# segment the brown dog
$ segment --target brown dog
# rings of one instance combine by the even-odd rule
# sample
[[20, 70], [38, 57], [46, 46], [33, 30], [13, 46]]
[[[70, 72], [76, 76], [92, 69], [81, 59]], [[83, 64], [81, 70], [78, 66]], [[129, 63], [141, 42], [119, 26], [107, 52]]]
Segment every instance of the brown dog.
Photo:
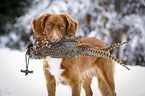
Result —
[[[77, 56], [77, 57], [69, 59], [65, 58], [61, 58], [59, 59], [48, 57], [44, 59], [43, 67], [45, 78], [46, 76], [46, 84], [48, 92], [48, 96], [55, 96], [56, 86], [56, 82], [59, 82], [63, 84], [67, 84], [71, 87], [72, 91], [72, 96], [80, 96], [81, 87], [82, 85], [85, 90], [86, 94], [86, 96], [92, 96], [92, 91], [90, 86], [93, 75], [94, 76], [98, 77], [98, 86], [101, 92], [102, 96], [116, 96], [115, 90], [114, 77], [114, 64], [112, 60], [107, 59], [100, 57]], [[77, 28], [78, 24], [75, 20], [68, 15], [66, 14], [54, 14], [46, 13], [37, 18], [33, 19], [33, 30], [37, 35], [41, 35], [43, 34], [47, 36], [47, 38], [53, 42], [57, 42], [62, 39], [63, 34], [68, 35], [68, 34], [75, 35], [76, 33]], [[105, 43], [102, 41], [98, 39], [94, 38], [87, 38], [85, 37], [80, 39], [83, 43], [83, 44], [90, 45], [96, 47], [106, 47]]]

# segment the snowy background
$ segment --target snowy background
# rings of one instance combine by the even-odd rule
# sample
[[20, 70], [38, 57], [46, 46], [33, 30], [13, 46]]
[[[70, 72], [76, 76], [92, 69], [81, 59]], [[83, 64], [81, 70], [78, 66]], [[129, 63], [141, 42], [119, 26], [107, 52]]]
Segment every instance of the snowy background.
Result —
[[[12, 2], [11, 0], [7, 0], [6, 4], [1, 3], [1, 0], [0, 3], [0, 8], [2, 13], [0, 13], [1, 20], [0, 23], [0, 47], [5, 48], [3, 47], [8, 47], [12, 49], [17, 49], [23, 51], [25, 50], [25, 46], [28, 44], [29, 38], [29, 37], [32, 33], [32, 19], [36, 18], [43, 14], [47, 12], [52, 13], [66, 13], [70, 14], [73, 18], [77, 20], [79, 24], [77, 32], [77, 36], [80, 36], [95, 37], [104, 41], [108, 46], [117, 43], [126, 41], [130, 41], [124, 47], [116, 48], [115, 50], [111, 51], [112, 54], [121, 60], [125, 63], [129, 65], [138, 65], [145, 66], [145, 0], [30, 0], [32, 1], [26, 0], [20, 0], [18, 4], [14, 4], [16, 3], [15, 1], [13, 6], [19, 5], [17, 9], [13, 9], [6, 6], [7, 5]], [[3, 23], [5, 19], [8, 22]], [[7, 18], [5, 18], [9, 16], [9, 15], [12, 17]], [[6, 7], [2, 8], [5, 4]], [[24, 9], [19, 8], [20, 6]], [[15, 14], [17, 13], [18, 15]]]
[[[32, 25], [31, 23], [32, 19], [36, 18], [43, 14], [47, 12], [52, 13], [66, 13], [70, 14], [73, 18], [77, 20], [79, 24], [76, 36], [81, 36], [94, 37], [98, 38], [104, 41], [108, 46], [119, 42], [130, 41], [126, 44], [110, 52], [126, 64], [127, 64], [131, 71], [126, 70], [126, 69], [118, 64], [116, 64], [116, 72], [115, 76], [116, 90], [118, 96], [145, 96], [145, 34], [145, 0], [12, 0], [4, 0], [6, 1], [1, 0], [0, 3], [0, 57], [0, 96], [47, 96], [47, 93], [45, 83], [45, 79], [43, 74], [42, 65], [42, 60], [31, 60], [29, 68], [33, 70], [35, 74], [31, 74], [27, 76], [20, 72], [21, 69], [25, 69], [25, 47], [29, 41], [29, 37], [32, 33]], [[65, 86], [58, 84], [56, 96], [71, 96], [71, 90], [69, 86]], [[101, 96], [97, 87], [97, 80], [98, 79], [94, 78], [91, 86], [93, 90], [95, 96]], [[85, 96], [82, 88], [81, 96]]]

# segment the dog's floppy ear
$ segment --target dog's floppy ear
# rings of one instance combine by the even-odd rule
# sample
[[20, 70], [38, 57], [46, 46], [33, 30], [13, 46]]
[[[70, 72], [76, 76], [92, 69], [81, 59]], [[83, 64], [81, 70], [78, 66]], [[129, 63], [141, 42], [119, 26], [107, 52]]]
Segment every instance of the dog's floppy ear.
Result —
[[43, 31], [45, 20], [52, 14], [48, 13], [46, 13], [37, 18], [33, 19], [32, 23], [33, 31], [36, 33], [34, 34], [41, 35], [43, 34]]
[[63, 17], [64, 17], [67, 22], [67, 33], [65, 34], [70, 35], [75, 35], [77, 30], [78, 22], [72, 18], [67, 14], [66, 13], [63, 13], [59, 15]]

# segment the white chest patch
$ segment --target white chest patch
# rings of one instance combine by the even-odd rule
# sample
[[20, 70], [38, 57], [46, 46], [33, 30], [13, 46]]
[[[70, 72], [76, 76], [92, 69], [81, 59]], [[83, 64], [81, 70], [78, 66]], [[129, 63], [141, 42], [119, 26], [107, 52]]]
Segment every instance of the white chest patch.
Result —
[[58, 82], [64, 81], [64, 78], [60, 76], [63, 71], [64, 70], [59, 68], [61, 68], [62, 59], [61, 58], [57, 59], [59, 58], [55, 58], [47, 57], [47, 61], [49, 66], [49, 71], [55, 78], [57, 83]]

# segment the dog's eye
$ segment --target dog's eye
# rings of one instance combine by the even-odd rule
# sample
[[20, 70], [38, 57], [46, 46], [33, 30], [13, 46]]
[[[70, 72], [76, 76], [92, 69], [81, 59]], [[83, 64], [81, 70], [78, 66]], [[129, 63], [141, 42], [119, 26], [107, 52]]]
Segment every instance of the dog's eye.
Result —
[[65, 28], [63, 27], [65, 26], [60, 26], [61, 29]]
[[49, 26], [49, 28], [53, 26], [49, 25], [51, 24], [47, 25], [48, 28]]

